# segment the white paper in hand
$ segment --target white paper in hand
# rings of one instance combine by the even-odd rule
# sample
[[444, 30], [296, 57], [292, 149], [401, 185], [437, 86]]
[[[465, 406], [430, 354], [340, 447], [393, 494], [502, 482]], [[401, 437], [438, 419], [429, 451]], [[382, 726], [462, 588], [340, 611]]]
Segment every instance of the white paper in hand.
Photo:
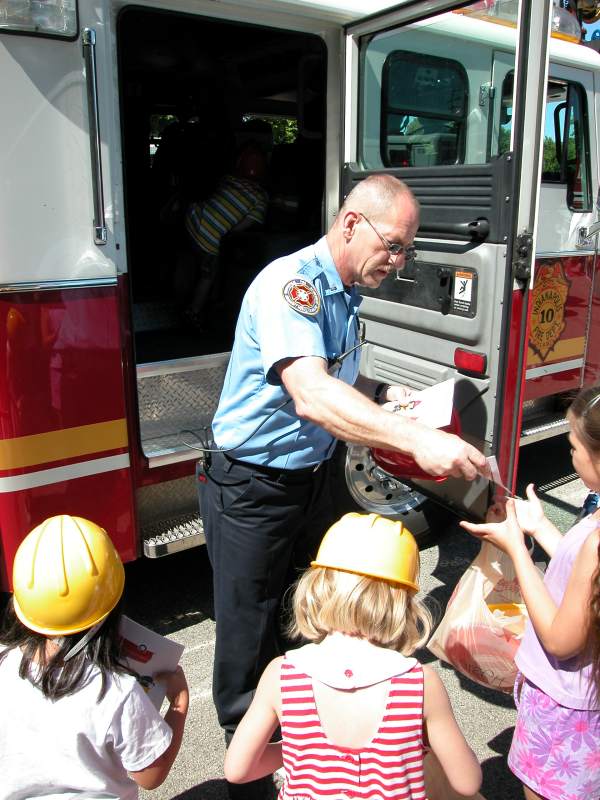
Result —
[[145, 627], [123, 615], [121, 621], [119, 632], [122, 638], [122, 655], [127, 666], [139, 675], [141, 683], [155, 707], [159, 710], [166, 695], [166, 691], [163, 683], [153, 680], [154, 675], [160, 672], [175, 670], [185, 647]]
[[491, 475], [491, 482], [501, 489], [506, 496], [520, 500], [520, 498], [515, 494], [502, 482], [496, 457], [494, 456], [489, 456], [486, 460], [490, 469]]
[[441, 428], [450, 424], [452, 415], [455, 380], [451, 378], [438, 384], [433, 385], [421, 391], [412, 393], [410, 403], [405, 407], [400, 406], [394, 410], [399, 412], [424, 425], [434, 428]]

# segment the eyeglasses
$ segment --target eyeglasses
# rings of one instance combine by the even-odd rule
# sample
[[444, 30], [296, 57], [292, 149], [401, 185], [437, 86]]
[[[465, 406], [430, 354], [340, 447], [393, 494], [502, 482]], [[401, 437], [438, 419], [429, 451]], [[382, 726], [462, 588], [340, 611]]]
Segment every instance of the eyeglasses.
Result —
[[361, 213], [363, 218], [377, 235], [387, 250], [390, 256], [396, 257], [403, 254], [406, 260], [415, 260], [417, 251], [415, 245], [405, 245], [401, 243], [391, 242], [384, 237], [375, 227], [365, 215]]

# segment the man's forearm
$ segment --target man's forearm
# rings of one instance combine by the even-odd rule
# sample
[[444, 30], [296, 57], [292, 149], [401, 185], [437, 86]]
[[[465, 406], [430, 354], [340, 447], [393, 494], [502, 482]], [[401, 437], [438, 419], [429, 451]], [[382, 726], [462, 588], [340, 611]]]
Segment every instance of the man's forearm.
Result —
[[[338, 379], [325, 375], [320, 380], [302, 383], [294, 388], [294, 400], [297, 414], [301, 417], [321, 426], [336, 438], [352, 443], [397, 450], [409, 454], [414, 454], [419, 436], [419, 430], [423, 431], [423, 426], [379, 408], [369, 397], [368, 391], [363, 394], [358, 388], [350, 386]], [[370, 395], [378, 383], [366, 378], [359, 383], [361, 388], [369, 389], [369, 380], [373, 388]]]
[[426, 427], [399, 414], [391, 413], [367, 398], [354, 388], [327, 373], [324, 360], [316, 357], [303, 357], [280, 364], [278, 370], [285, 387], [293, 399], [297, 415], [322, 427], [336, 438], [350, 443], [399, 451], [413, 457], [419, 466], [431, 475], [450, 475], [472, 480], [485, 472], [487, 465], [482, 453], [456, 436]]
[[372, 379], [362, 375], [359, 375], [354, 385], [354, 388], [369, 399], [373, 399], [374, 394], [377, 387], [380, 383], [380, 381]]

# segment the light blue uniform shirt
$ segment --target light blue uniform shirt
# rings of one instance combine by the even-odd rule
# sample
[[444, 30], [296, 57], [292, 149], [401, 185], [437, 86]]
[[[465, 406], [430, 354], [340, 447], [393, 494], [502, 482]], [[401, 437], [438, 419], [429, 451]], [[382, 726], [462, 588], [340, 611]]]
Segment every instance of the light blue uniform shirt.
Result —
[[[274, 365], [286, 359], [307, 356], [321, 357], [329, 362], [359, 343], [358, 308], [362, 300], [356, 289], [345, 290], [330, 253], [326, 239], [322, 238], [315, 244], [273, 262], [260, 272], [245, 294], [237, 324], [234, 344], [213, 426], [214, 441], [233, 458], [282, 469], [298, 469], [318, 464], [332, 455], [335, 439], [321, 427], [298, 417], [289, 394], [282, 385]], [[332, 369], [331, 374], [352, 386], [359, 373], [360, 347]], [[307, 299], [306, 289], [312, 286], [317, 292]]]

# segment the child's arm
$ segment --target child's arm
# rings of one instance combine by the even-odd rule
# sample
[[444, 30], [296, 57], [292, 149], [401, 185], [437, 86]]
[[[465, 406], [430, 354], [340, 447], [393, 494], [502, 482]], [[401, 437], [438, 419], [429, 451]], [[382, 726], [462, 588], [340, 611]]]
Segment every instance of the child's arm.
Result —
[[580, 652], [586, 643], [589, 622], [588, 615], [591, 581], [598, 564], [598, 535], [591, 534], [578, 554], [561, 605], [557, 606], [549, 592], [524, 543], [523, 533], [518, 524], [513, 500], [509, 500], [506, 507], [508, 516], [504, 522], [478, 525], [462, 521], [461, 526], [475, 535], [491, 542], [507, 553], [513, 562], [521, 591], [533, 626], [546, 651], [560, 659], [568, 658]]
[[129, 772], [130, 777], [141, 787], [145, 789], [154, 789], [161, 785], [167, 777], [179, 751], [189, 704], [189, 692], [187, 682], [182, 669], [179, 665], [174, 672], [155, 675], [155, 679], [166, 682], [166, 692], [170, 705], [164, 719], [172, 730], [173, 734], [168, 748], [150, 765], [142, 770]]
[[440, 764], [453, 790], [463, 796], [471, 796], [476, 794], [481, 786], [482, 774], [480, 766], [474, 753], [467, 743], [455, 719], [448, 695], [439, 676], [431, 667], [424, 666], [424, 727], [430, 747]]
[[250, 706], [237, 728], [227, 751], [225, 759], [224, 771], [226, 779], [232, 783], [245, 783], [273, 773], [283, 765], [281, 746], [281, 742], [270, 743], [269, 741], [278, 724], [278, 713], [280, 702], [280, 674], [282, 657], [273, 660], [264, 671]]

